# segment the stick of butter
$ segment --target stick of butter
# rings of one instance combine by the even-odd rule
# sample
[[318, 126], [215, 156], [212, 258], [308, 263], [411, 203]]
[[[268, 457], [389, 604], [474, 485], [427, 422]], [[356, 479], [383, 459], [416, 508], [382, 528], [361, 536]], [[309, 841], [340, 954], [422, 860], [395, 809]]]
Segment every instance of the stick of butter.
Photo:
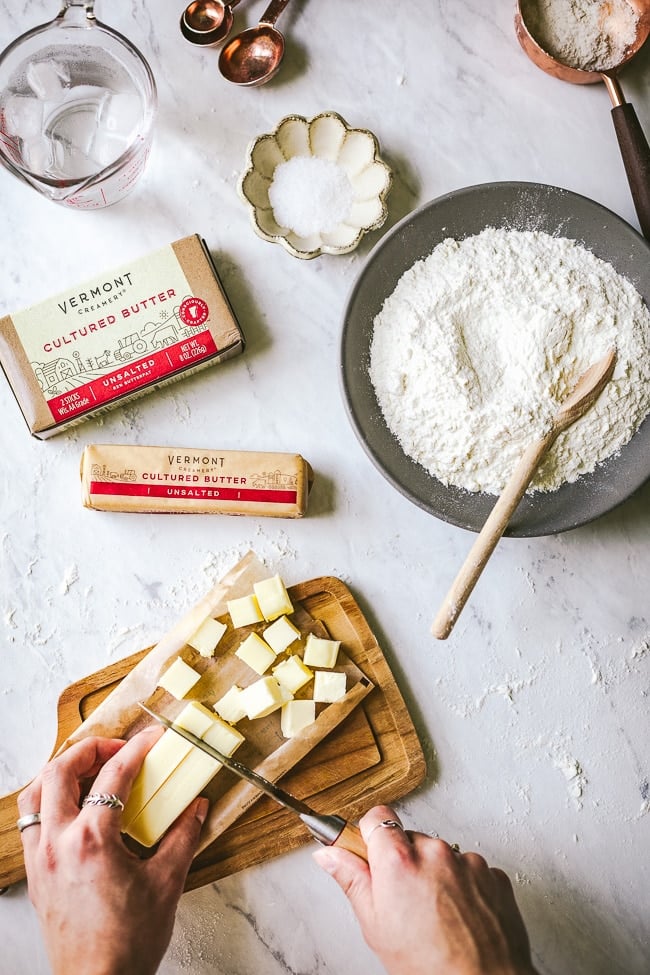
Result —
[[313, 479], [312, 467], [300, 455], [277, 452], [231, 451], [185, 448], [110, 444], [89, 446], [84, 449], [81, 464], [82, 499], [85, 507], [97, 510], [152, 513], [214, 513], [296, 518], [304, 515]]

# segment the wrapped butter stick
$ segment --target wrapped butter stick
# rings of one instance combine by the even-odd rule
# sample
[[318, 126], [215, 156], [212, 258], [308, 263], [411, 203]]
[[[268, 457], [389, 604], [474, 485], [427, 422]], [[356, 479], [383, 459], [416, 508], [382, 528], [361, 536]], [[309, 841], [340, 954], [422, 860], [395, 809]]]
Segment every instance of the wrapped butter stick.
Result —
[[291, 518], [301, 517], [306, 511], [308, 494], [314, 477], [311, 467], [300, 455], [279, 452], [223, 451], [187, 448], [121, 445], [89, 445], [84, 451], [81, 464], [82, 498], [84, 506], [96, 510], [133, 512], [242, 514]]

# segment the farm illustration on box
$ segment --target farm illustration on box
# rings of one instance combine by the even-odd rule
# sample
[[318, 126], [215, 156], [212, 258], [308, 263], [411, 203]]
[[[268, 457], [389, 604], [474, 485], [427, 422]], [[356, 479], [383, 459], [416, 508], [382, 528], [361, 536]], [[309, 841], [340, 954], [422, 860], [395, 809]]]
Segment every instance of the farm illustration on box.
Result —
[[159, 311], [159, 321], [150, 321], [140, 328], [126, 335], [119, 335], [116, 345], [105, 348], [101, 354], [84, 357], [78, 350], [71, 353], [70, 357], [60, 356], [45, 362], [35, 361], [30, 362], [42, 392], [50, 396], [61, 395], [99, 378], [116, 369], [129, 364], [151, 353], [159, 352], [184, 340], [196, 337], [196, 326], [184, 323], [179, 313], [182, 305], [191, 298], [187, 295], [174, 309], [172, 315], [165, 309]]

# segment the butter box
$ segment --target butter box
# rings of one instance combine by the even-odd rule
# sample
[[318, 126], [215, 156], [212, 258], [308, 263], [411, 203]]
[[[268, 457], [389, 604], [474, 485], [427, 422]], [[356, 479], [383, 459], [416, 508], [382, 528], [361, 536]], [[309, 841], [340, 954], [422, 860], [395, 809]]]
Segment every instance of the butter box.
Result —
[[33, 306], [0, 319], [0, 362], [31, 433], [42, 440], [90, 417], [242, 352], [246, 342], [225, 294], [205, 242], [196, 234], [106, 272]]
[[214, 513], [296, 518], [305, 514], [309, 490], [313, 481], [313, 471], [308, 462], [298, 454], [275, 452], [235, 451], [172, 447], [96, 444], [85, 447], [81, 463], [82, 500], [85, 507], [99, 510], [150, 513]]

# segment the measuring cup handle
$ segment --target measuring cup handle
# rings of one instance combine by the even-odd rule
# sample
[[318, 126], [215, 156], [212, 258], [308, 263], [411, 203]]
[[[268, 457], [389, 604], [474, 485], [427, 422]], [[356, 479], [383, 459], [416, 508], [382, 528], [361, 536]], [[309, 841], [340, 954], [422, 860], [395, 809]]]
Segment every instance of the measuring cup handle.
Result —
[[650, 240], [650, 147], [641, 127], [633, 106], [626, 102], [612, 108], [612, 117], [635, 207], [643, 235]]
[[66, 24], [75, 21], [80, 24], [93, 25], [96, 20], [94, 12], [94, 4], [95, 0], [62, 0], [61, 7], [57, 16], [56, 22], [66, 18]]

